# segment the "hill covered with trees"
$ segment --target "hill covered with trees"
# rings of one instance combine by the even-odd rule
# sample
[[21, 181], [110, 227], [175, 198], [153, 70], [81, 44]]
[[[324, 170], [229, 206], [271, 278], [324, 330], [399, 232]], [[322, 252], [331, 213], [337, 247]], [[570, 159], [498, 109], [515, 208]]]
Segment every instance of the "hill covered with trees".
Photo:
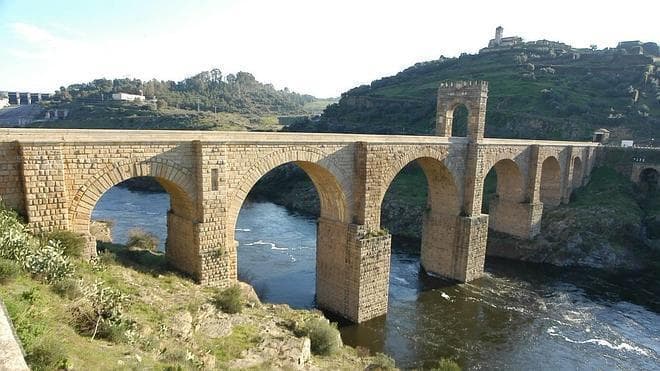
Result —
[[339, 102], [327, 107], [320, 121], [292, 125], [290, 130], [340, 132], [430, 134], [434, 131], [436, 95], [439, 82], [446, 80], [487, 80], [489, 84], [486, 136], [492, 137], [567, 139], [588, 139], [595, 128], [605, 127], [611, 130], [614, 138], [646, 139], [660, 136], [660, 54], [656, 43], [639, 43], [642, 47], [626, 47], [625, 43], [619, 47], [607, 49], [576, 49], [563, 43], [541, 40], [504, 48], [486, 48], [476, 55], [464, 54], [457, 58], [445, 58], [416, 64], [399, 73], [350, 90], [343, 94]]
[[180, 81], [160, 81], [155, 79], [147, 81], [125, 78], [109, 80], [104, 78], [85, 83], [78, 83], [63, 87], [57, 92], [56, 97], [63, 101], [99, 102], [111, 99], [112, 93], [142, 94], [148, 99], [156, 98], [160, 106], [168, 106], [184, 109], [257, 115], [272, 114], [307, 114], [306, 107], [320, 100], [313, 96], [294, 92], [286, 88], [277, 91], [272, 84], [259, 83], [252, 74], [245, 72], [224, 75], [218, 68], [208, 71], [204, 71]]

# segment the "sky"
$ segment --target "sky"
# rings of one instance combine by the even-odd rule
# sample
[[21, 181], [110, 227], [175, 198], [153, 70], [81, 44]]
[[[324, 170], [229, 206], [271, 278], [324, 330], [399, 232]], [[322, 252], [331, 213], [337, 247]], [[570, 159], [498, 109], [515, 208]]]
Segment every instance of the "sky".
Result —
[[102, 0], [0, 0], [0, 91], [48, 92], [70, 84], [90, 81], [97, 78], [134, 78], [178, 81], [204, 70], [219, 68], [225, 74], [243, 71], [252, 73], [259, 81], [320, 97], [336, 97], [346, 90], [398, 72], [418, 62], [476, 52], [488, 43], [498, 25], [504, 26], [504, 36], [520, 36], [527, 40], [547, 39], [564, 42], [577, 47], [615, 47], [619, 40], [635, 40], [660, 42], [660, 1], [525, 1], [407, 0], [403, 1], [341, 0], [226, 0]]

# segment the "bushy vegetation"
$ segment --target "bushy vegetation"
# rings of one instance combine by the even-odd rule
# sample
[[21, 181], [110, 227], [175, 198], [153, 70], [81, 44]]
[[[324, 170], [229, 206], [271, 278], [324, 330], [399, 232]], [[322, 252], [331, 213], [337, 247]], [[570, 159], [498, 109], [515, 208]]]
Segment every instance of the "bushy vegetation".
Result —
[[160, 108], [170, 106], [193, 110], [200, 109], [206, 111], [230, 112], [246, 114], [283, 113], [302, 113], [305, 105], [317, 101], [312, 95], [302, 95], [291, 91], [287, 88], [280, 90], [275, 89], [272, 84], [264, 84], [256, 80], [252, 74], [245, 72], [224, 75], [219, 69], [213, 69], [209, 71], [204, 71], [178, 82], [153, 80], [147, 81], [126, 78], [109, 80], [104, 78], [85, 83], [72, 84], [67, 87], [61, 87], [55, 98], [63, 100], [76, 100], [93, 102], [110, 99], [112, 94], [121, 92], [135, 94], [143, 94], [148, 98], [157, 97]]
[[58, 230], [53, 232], [52, 232], [47, 235], [47, 240], [58, 241], [63, 248], [63, 252], [65, 256], [74, 257], [80, 257], [83, 253], [86, 246], [86, 242], [84, 237], [79, 234], [73, 232], [62, 230]]
[[457, 363], [452, 360], [445, 358], [443, 358], [436, 362], [436, 364], [429, 370], [436, 371], [461, 371], [460, 367]]
[[49, 240], [44, 243], [30, 234], [20, 222], [17, 214], [13, 211], [1, 208], [0, 213], [0, 257], [16, 262], [21, 268], [35, 277], [48, 283], [53, 283], [71, 276], [74, 268], [64, 254], [64, 248], [58, 240]]
[[226, 313], [232, 314], [236, 313], [240, 313], [243, 309], [244, 304], [240, 287], [237, 285], [233, 285], [225, 289], [219, 290], [215, 294], [212, 299], [212, 303], [219, 309]]
[[299, 335], [309, 336], [310, 340], [312, 353], [319, 355], [330, 355], [336, 352], [341, 347], [340, 338], [340, 334], [335, 324], [333, 324], [322, 318], [312, 318], [307, 320], [302, 328], [298, 330]]
[[129, 231], [129, 236], [128, 241], [126, 244], [127, 248], [133, 250], [139, 250], [156, 251], [159, 243], [158, 238], [152, 233], [145, 231], [141, 229], [136, 228]]

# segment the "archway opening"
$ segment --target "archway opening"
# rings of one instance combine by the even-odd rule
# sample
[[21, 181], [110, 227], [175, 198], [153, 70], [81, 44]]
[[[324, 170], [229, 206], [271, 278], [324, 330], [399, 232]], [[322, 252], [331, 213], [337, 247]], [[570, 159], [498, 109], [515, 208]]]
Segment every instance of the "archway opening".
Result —
[[540, 199], [544, 206], [545, 207], [558, 206], [561, 202], [561, 171], [559, 161], [554, 156], [550, 156], [542, 162], [540, 189]]
[[318, 164], [304, 161], [294, 161], [282, 164], [261, 175], [255, 183], [243, 185], [248, 191], [245, 199], [239, 199], [234, 207], [238, 208], [237, 218], [229, 223], [233, 230], [228, 232], [228, 239], [238, 241], [237, 260], [238, 279], [252, 285], [262, 301], [273, 303], [284, 303], [296, 308], [310, 308], [316, 306], [317, 283], [326, 266], [332, 267], [332, 261], [325, 255], [332, 253], [323, 248], [329, 243], [323, 239], [328, 237], [317, 234], [321, 221], [342, 221], [347, 217], [346, 200], [341, 186], [330, 171]]
[[456, 220], [460, 212], [460, 201], [452, 174], [439, 160], [428, 157], [420, 157], [408, 163], [391, 179], [387, 179], [388, 187], [381, 202], [381, 228], [388, 230], [392, 237], [392, 245], [390, 281], [390, 290], [392, 295], [403, 294], [408, 290], [417, 290], [416, 281], [421, 268], [428, 273], [443, 276], [451, 276], [453, 255], [456, 242], [455, 228]]
[[524, 198], [523, 185], [523, 178], [518, 166], [515, 162], [509, 159], [503, 159], [494, 164], [488, 172], [484, 180], [482, 208], [482, 213], [489, 214], [491, 203], [502, 200], [512, 203], [518, 203], [523, 202]]
[[107, 189], [99, 198], [91, 213], [90, 232], [97, 240], [97, 249], [102, 252], [107, 251], [114, 253], [119, 261], [145, 271], [164, 271], [172, 268], [191, 275], [195, 275], [194, 256], [197, 253], [193, 244], [193, 226], [194, 214], [192, 200], [182, 188], [167, 179], [148, 176], [138, 176], [123, 181]]
[[520, 220], [520, 205], [525, 199], [522, 173], [516, 163], [509, 159], [503, 159], [494, 164], [484, 179], [482, 206], [482, 213], [489, 215], [487, 247], [486, 255], [506, 255], [500, 251], [505, 251], [510, 237], [519, 235], [525, 222]]
[[583, 178], [583, 173], [582, 162], [580, 158], [576, 157], [573, 161], [573, 170], [572, 187], [574, 190], [582, 186]]
[[656, 169], [650, 168], [645, 168], [640, 174], [639, 181], [640, 189], [644, 192], [653, 192], [657, 190], [658, 185], [659, 173]]
[[452, 137], [466, 137], [468, 129], [468, 110], [464, 104], [458, 104], [450, 114], [452, 122]]

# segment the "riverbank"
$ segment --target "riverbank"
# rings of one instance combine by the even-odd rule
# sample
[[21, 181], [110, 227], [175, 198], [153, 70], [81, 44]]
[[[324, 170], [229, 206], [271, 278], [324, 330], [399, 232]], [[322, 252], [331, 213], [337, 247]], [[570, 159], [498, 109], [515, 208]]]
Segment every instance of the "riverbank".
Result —
[[[389, 368], [395, 366], [388, 356], [371, 354], [341, 345], [338, 331], [329, 325], [321, 313], [313, 310], [294, 310], [285, 305], [262, 304], [248, 284], [240, 284], [240, 313], [228, 313], [219, 303], [223, 291], [198, 285], [190, 279], [170, 270], [163, 254], [145, 250], [130, 250], [112, 243], [99, 243], [99, 258], [90, 262], [66, 255], [55, 247], [50, 250], [35, 239], [27, 236], [19, 224], [11, 222], [12, 233], [3, 224], [2, 267], [3, 278], [0, 293], [25, 350], [28, 363], [34, 370], [63, 368], [96, 369], [213, 369], [240, 368], [263, 369], [281, 368], [292, 369], [363, 369], [371, 365]], [[9, 258], [8, 237], [20, 233], [40, 259], [44, 259], [39, 250], [51, 251], [59, 267], [53, 275], [36, 274], [14, 269], [8, 275], [5, 267], [21, 265]], [[326, 328], [330, 339], [339, 345], [328, 355], [317, 354], [318, 342], [310, 324]]]

